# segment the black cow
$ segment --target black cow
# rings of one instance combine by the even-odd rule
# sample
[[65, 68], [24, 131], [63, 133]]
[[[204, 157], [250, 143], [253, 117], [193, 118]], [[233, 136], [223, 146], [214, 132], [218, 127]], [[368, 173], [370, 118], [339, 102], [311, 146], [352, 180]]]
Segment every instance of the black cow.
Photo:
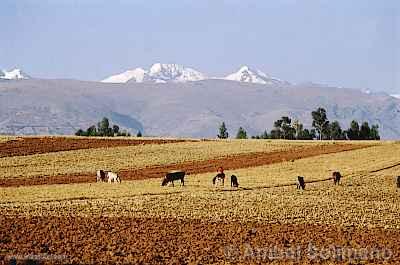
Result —
[[400, 188], [400, 176], [397, 176], [397, 187]]
[[336, 172], [336, 171], [332, 173], [332, 177], [334, 181], [334, 185], [339, 185], [340, 181], [340, 180], [342, 177], [340, 173], [341, 172]]
[[213, 185], [215, 185], [217, 180], [222, 181], [222, 185], [224, 185], [225, 174], [223, 173], [219, 173], [213, 178], [212, 183], [213, 181]]
[[298, 179], [297, 189], [301, 189], [304, 190], [305, 188], [305, 184], [304, 177], [300, 176], [297, 177]]
[[103, 170], [98, 170], [96, 176], [97, 174], [96, 179], [96, 181], [99, 182], [104, 182], [106, 180], [106, 176], [107, 172]]
[[175, 180], [179, 180], [181, 181], [181, 185], [184, 186], [184, 180], [185, 172], [183, 171], [172, 171], [168, 173], [167, 173], [162, 182], [161, 186], [166, 186], [170, 181], [172, 184], [172, 186], [174, 186], [174, 182]]
[[231, 175], [231, 187], [238, 187], [239, 185], [237, 177], [235, 175]]

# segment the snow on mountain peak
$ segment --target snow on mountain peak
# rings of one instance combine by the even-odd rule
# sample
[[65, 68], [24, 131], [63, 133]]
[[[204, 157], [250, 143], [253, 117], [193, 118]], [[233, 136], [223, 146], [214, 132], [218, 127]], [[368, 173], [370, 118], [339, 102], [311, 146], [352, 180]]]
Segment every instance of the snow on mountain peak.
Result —
[[196, 81], [206, 79], [205, 75], [191, 68], [187, 68], [181, 65], [175, 64], [170, 64], [154, 63], [147, 72], [141, 68], [136, 68], [136, 69], [127, 71], [123, 73], [108, 77], [101, 82], [118, 83], [125, 83], [129, 81], [140, 82], [151, 82], [156, 83], [175, 82], [179, 82]]
[[166, 64], [156, 63], [150, 68], [149, 75], [153, 80], [158, 81], [156, 80], [169, 81], [183, 82], [190, 81], [196, 81], [200, 80], [205, 79], [204, 75], [197, 71], [190, 68], [185, 68], [184, 66], [176, 64]]
[[248, 66], [244, 65], [236, 72], [229, 75], [223, 79], [241, 82], [253, 83], [262, 84], [272, 84], [283, 83], [281, 80], [274, 78], [271, 77], [259, 70], [255, 70], [248, 67]]
[[27, 79], [32, 78], [21, 70], [21, 69], [16, 68], [10, 71], [4, 71], [6, 70], [0, 71], [0, 79], [15, 80], [23, 79]]
[[108, 77], [100, 82], [111, 83], [125, 83], [131, 80], [138, 82], [143, 82], [147, 75], [147, 73], [144, 69], [140, 68], [136, 68], [136, 69], [126, 71], [122, 73]]

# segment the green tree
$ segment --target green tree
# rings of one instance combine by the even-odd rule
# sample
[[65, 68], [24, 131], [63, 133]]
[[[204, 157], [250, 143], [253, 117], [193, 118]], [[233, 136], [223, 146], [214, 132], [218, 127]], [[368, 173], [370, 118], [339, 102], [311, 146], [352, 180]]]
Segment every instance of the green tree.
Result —
[[229, 134], [226, 127], [225, 122], [222, 122], [222, 123], [219, 128], [219, 134], [217, 136], [218, 138], [223, 139], [227, 139], [229, 136]]
[[345, 139], [345, 136], [338, 121], [335, 121], [329, 124], [329, 129], [330, 139], [335, 140], [341, 140]]
[[368, 122], [363, 122], [360, 128], [359, 135], [359, 139], [362, 140], [367, 140], [371, 139], [371, 128], [369, 126]]
[[376, 125], [372, 125], [370, 132], [370, 136], [369, 139], [374, 140], [380, 140], [379, 129], [378, 131], [379, 127], [376, 123]]
[[98, 134], [96, 128], [97, 127], [93, 125], [89, 127], [86, 131], [86, 135], [89, 136], [97, 136]]
[[295, 137], [295, 129], [292, 127], [290, 118], [286, 116], [283, 116], [282, 118], [274, 122], [274, 128], [275, 129], [271, 130], [271, 137], [275, 139], [281, 138], [286, 139], [294, 139]]
[[324, 133], [326, 133], [329, 125], [329, 122], [327, 118], [326, 111], [324, 108], [319, 107], [316, 111], [312, 111], [312, 116], [313, 120], [312, 125], [316, 130], [318, 133], [318, 139], [321, 140], [323, 139]]
[[81, 129], [80, 129], [76, 131], [75, 135], [78, 136], [84, 136], [86, 132], [85, 132]]
[[140, 130], [139, 130], [136, 136], [137, 137], [142, 137], [142, 134]]
[[118, 125], [113, 125], [113, 129], [111, 130], [113, 130], [113, 134], [116, 135], [118, 135], [120, 129]]
[[360, 131], [358, 122], [355, 120], [353, 120], [350, 125], [350, 127], [346, 132], [347, 138], [350, 140], [359, 140], [360, 138]]
[[109, 122], [108, 118], [104, 117], [98, 124], [98, 134], [101, 136], [110, 136], [110, 131]]
[[236, 139], [247, 139], [247, 132], [243, 129], [245, 128], [239, 127], [236, 137]]

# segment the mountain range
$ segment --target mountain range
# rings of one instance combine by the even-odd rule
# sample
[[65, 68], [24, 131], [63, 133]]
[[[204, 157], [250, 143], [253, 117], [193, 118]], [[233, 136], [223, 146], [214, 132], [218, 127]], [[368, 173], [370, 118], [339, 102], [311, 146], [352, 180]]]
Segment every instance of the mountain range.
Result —
[[105, 116], [122, 128], [134, 133], [140, 130], [144, 135], [159, 136], [216, 137], [219, 125], [223, 120], [227, 125], [230, 135], [234, 136], [240, 126], [244, 127], [250, 135], [260, 134], [266, 129], [271, 130], [274, 121], [284, 115], [288, 115], [294, 119], [299, 119], [306, 127], [311, 128], [311, 112], [320, 106], [325, 108], [331, 121], [338, 120], [343, 128], [347, 128], [353, 119], [379, 125], [382, 139], [400, 139], [400, 100], [385, 93], [376, 93], [347, 88], [341, 88], [311, 83], [294, 84], [271, 77], [257, 70], [244, 66], [234, 73], [221, 78], [210, 78], [193, 69], [171, 64], [155, 64], [148, 70], [135, 69], [99, 82], [72, 80], [31, 78], [22, 71], [2, 72], [0, 79], [0, 134], [73, 134], [79, 128], [85, 129], [96, 123]]
[[145, 70], [142, 68], [137, 68], [105, 78], [100, 82], [109, 83], [125, 83], [130, 82], [143, 83], [141, 82], [150, 83], [184, 82], [191, 82], [212, 79], [219, 79], [243, 82], [261, 84], [272, 84], [289, 83], [272, 77], [271, 77], [261, 71], [256, 69], [252, 69], [247, 66], [242, 66], [239, 70], [224, 77], [209, 77], [205, 74], [191, 68], [189, 68], [176, 64], [168, 64], [156, 63], [151, 66], [149, 70]]

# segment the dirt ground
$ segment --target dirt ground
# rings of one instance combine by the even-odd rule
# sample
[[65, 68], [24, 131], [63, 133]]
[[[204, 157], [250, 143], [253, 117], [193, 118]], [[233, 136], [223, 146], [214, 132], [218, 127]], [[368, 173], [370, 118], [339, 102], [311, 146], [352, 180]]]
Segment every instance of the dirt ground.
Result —
[[[235, 169], [253, 167], [288, 161], [326, 154], [336, 153], [369, 147], [372, 145], [360, 144], [342, 144], [315, 146], [298, 147], [288, 151], [264, 152], [243, 154], [228, 156], [220, 158], [201, 161], [191, 161], [178, 164], [174, 164], [159, 166], [152, 166], [144, 168], [120, 170], [119, 174], [123, 180], [133, 180], [153, 178], [161, 178], [169, 171], [179, 169], [183, 170], [188, 174], [196, 174], [210, 172], [215, 172], [219, 166], [223, 166], [227, 170], [231, 170]], [[95, 182], [96, 179], [95, 172], [91, 173], [82, 172], [82, 173], [70, 175], [44, 176], [29, 177], [21, 179], [0, 179], [0, 187], [38, 185], [53, 184], [82, 183]]]
[[286, 264], [400, 264], [400, 230], [370, 229], [360, 229], [352, 227], [340, 227], [321, 225], [295, 225], [223, 222], [210, 222], [199, 220], [114, 218], [108, 217], [86, 218], [70, 217], [8, 217], [0, 216], [0, 261], [8, 263], [14, 259], [20, 264], [30, 259], [33, 264], [202, 264], [257, 264], [261, 263]]
[[87, 138], [78, 139], [80, 138], [60, 137], [22, 137], [15, 139], [0, 143], [0, 157], [10, 157], [15, 156], [39, 154], [53, 152], [76, 150], [83, 149], [127, 146], [131, 146], [145, 144], [158, 144], [175, 143], [188, 141], [192, 140], [170, 139], [116, 139], [94, 138], [89, 139]]

